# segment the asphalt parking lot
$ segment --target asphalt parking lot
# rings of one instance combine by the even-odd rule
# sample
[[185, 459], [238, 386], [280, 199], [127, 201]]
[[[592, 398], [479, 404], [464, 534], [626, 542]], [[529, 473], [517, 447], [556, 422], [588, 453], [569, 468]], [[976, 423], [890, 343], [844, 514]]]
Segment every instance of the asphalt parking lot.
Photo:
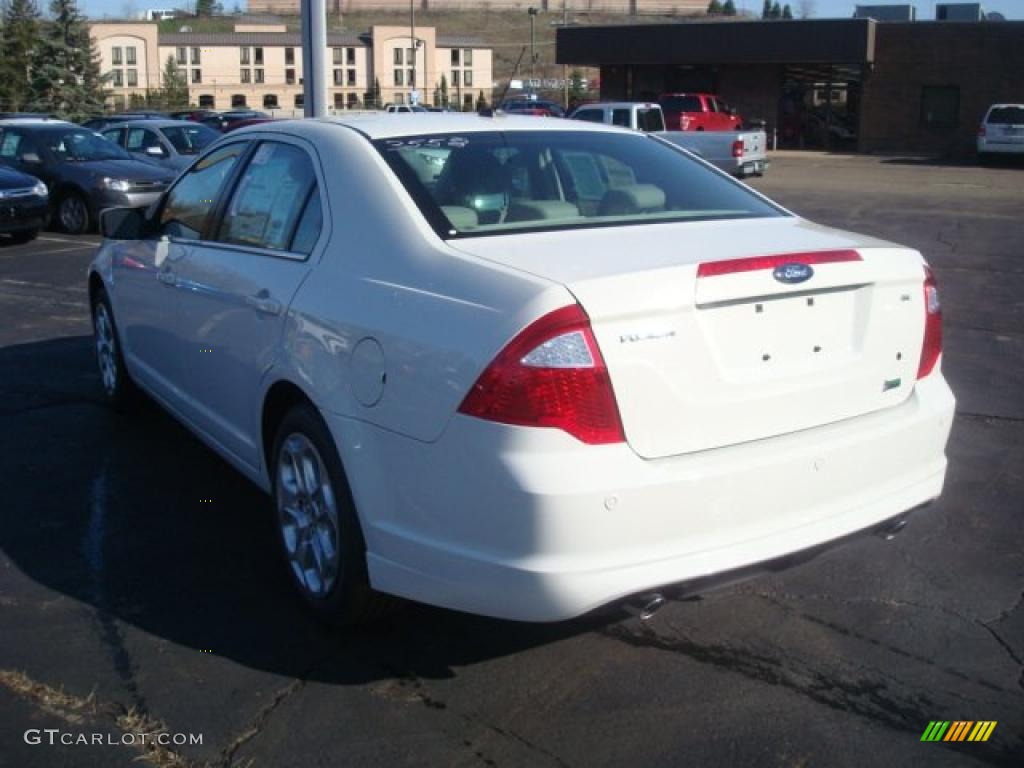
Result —
[[[0, 481], [5, 497], [0, 526], [0, 766], [128, 766], [143, 757], [161, 766], [455, 765], [459, 766], [896, 765], [1020, 765], [1024, 760], [1024, 211], [1024, 169], [944, 166], [909, 159], [783, 154], [754, 186], [810, 219], [899, 241], [924, 251], [938, 274], [945, 315], [945, 371], [959, 399], [945, 494], [891, 542], [867, 536], [797, 567], [690, 600], [672, 602], [646, 623], [616, 610], [557, 625], [522, 625], [411, 605], [373, 628], [346, 632], [323, 629], [299, 609], [278, 566], [267, 504], [259, 493], [156, 407], [117, 417], [102, 406], [90, 343], [84, 272], [98, 240], [46, 233], [28, 246], [0, 243]], [[202, 735], [202, 743], [177, 746], [28, 744], [26, 729], [56, 729], [73, 734], [153, 732]], [[922, 733], [931, 720], [998, 721], [986, 743], [921, 743]]]

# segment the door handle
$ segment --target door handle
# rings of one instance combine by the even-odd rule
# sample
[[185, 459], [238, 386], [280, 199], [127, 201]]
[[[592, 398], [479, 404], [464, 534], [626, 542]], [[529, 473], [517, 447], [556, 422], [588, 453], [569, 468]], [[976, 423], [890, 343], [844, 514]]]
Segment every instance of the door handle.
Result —
[[177, 277], [174, 271], [170, 269], [164, 268], [159, 271], [157, 275], [158, 280], [165, 285], [172, 287], [177, 287]]
[[282, 305], [276, 300], [265, 295], [265, 291], [259, 294], [247, 296], [245, 300], [246, 304], [259, 312], [270, 315], [275, 316], [280, 314], [282, 310]]

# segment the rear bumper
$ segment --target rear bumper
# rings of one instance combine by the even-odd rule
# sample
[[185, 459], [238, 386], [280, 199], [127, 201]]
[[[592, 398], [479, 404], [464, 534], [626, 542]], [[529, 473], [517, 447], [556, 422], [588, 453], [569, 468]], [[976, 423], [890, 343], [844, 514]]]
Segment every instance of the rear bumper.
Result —
[[1008, 140], [996, 141], [980, 138], [977, 141], [977, 151], [981, 154], [1007, 154], [1020, 155], [1024, 154], [1024, 136], [1020, 140], [1016, 141]]
[[349, 473], [367, 541], [370, 579], [376, 589], [428, 603], [501, 618], [535, 621], [564, 620], [633, 594], [722, 575], [817, 547], [874, 526], [937, 498], [942, 489], [946, 463], [944, 449], [953, 418], [954, 399], [944, 380], [936, 373], [920, 383], [905, 404], [863, 417], [776, 438], [668, 459], [642, 460], [625, 445], [588, 447], [557, 431], [510, 428], [457, 415], [438, 443], [424, 444], [353, 421], [329, 417]]

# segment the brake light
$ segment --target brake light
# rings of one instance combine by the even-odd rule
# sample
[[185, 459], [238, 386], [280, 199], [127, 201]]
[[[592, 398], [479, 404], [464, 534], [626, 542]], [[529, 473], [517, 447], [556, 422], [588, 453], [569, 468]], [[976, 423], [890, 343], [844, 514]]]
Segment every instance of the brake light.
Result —
[[923, 284], [925, 316], [925, 328], [922, 349], [917, 378], [922, 379], [930, 374], [937, 363], [942, 351], [942, 316], [936, 280], [933, 273], [929, 267], [925, 266], [925, 279]]
[[979, 127], [978, 132], [978, 136], [981, 137], [985, 137], [986, 135], [986, 127], [984, 123], [982, 123]]
[[744, 145], [743, 140], [737, 138], [732, 144], [732, 158], [742, 158], [744, 154]]
[[591, 328], [589, 319], [579, 305], [570, 305], [547, 314], [524, 329], [506, 345], [479, 377], [458, 409], [460, 413], [491, 421], [522, 426], [555, 428], [563, 430], [586, 444], [607, 444], [624, 442], [624, 433], [609, 375]]
[[843, 250], [804, 252], [732, 259], [701, 263], [698, 268], [698, 277], [709, 277], [742, 272], [773, 269], [778, 266], [792, 263], [809, 264], [818, 264], [862, 261], [861, 256], [856, 250]]

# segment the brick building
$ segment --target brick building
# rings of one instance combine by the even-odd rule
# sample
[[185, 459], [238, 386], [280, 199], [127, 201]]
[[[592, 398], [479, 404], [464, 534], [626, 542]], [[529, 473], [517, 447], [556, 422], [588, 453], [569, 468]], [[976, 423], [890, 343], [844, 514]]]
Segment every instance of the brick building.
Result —
[[748, 119], [763, 119], [770, 134], [777, 134], [780, 146], [936, 153], [961, 156], [972, 152], [978, 125], [988, 105], [1001, 101], [1024, 102], [1024, 22], [877, 22], [871, 18], [824, 20], [720, 22], [564, 28], [557, 31], [557, 62], [601, 68], [601, 99], [650, 99], [668, 91], [710, 91], [719, 94]]

